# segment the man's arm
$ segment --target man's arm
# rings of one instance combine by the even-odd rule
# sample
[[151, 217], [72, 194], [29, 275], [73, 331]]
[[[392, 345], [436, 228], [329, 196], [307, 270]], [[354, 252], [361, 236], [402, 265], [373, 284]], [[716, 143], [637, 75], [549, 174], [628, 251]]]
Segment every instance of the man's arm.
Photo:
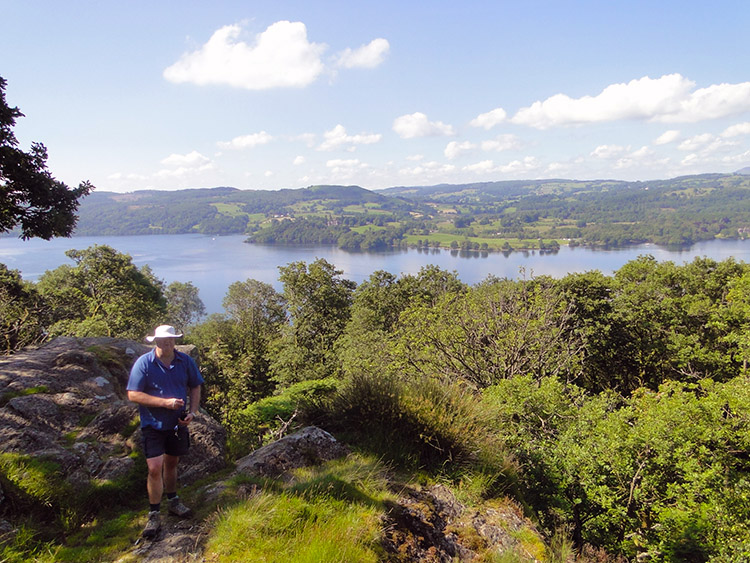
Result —
[[200, 407], [201, 393], [201, 385], [189, 389], [190, 410], [193, 415], [198, 413]]
[[201, 386], [200, 385], [190, 388], [189, 389], [190, 411], [185, 418], [178, 422], [180, 424], [186, 425], [190, 423], [195, 417], [198, 413], [200, 407], [201, 391]]
[[[147, 407], [157, 407], [166, 408], [172, 410], [180, 410], [184, 405], [184, 400], [177, 398], [164, 398], [156, 396], [153, 396], [141, 391], [127, 390], [128, 400]], [[198, 397], [198, 402], [200, 399], [200, 394]]]

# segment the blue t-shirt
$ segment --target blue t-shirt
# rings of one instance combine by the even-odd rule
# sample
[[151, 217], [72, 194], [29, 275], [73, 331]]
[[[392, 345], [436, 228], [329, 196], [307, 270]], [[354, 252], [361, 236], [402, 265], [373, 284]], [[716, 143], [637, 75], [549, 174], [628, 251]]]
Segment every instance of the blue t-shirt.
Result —
[[[158, 360], [154, 349], [138, 358], [132, 367], [126, 390], [131, 391], [140, 391], [152, 396], [182, 399], [188, 408], [188, 390], [205, 383], [194, 360], [186, 354], [175, 350], [173, 360], [168, 369]], [[150, 426], [158, 430], [172, 430], [176, 425], [182, 411], [159, 407], [148, 407], [139, 404], [141, 427]]]

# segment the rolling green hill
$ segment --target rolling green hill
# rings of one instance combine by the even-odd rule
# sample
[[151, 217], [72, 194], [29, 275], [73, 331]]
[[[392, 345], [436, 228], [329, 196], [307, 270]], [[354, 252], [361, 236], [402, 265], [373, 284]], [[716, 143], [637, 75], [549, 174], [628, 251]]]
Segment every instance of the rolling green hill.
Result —
[[642, 182], [607, 180], [587, 181], [556, 179], [390, 188], [373, 192], [357, 186], [324, 185], [274, 191], [239, 190], [227, 187], [173, 191], [139, 191], [125, 194], [96, 192], [83, 200], [76, 235], [174, 234], [178, 233], [249, 234], [254, 242], [283, 244], [329, 243], [352, 249], [379, 249], [390, 246], [427, 244], [475, 249], [539, 248], [547, 244], [620, 245], [647, 242], [663, 244], [688, 244], [700, 240], [743, 237], [750, 228], [750, 175], [738, 174], [708, 174]]

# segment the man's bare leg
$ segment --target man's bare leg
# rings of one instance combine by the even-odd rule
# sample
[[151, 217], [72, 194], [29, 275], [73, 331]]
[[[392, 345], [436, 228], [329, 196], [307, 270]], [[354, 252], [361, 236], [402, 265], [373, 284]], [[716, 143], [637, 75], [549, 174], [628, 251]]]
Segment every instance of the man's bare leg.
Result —
[[150, 504], [160, 504], [165, 484], [162, 475], [163, 469], [166, 465], [165, 461], [166, 455], [159, 456], [147, 459], [148, 472], [147, 483], [147, 487]]
[[174, 456], [167, 454], [163, 454], [163, 474], [164, 492], [168, 493], [175, 493], [177, 490], [177, 468], [180, 458], [179, 456]]

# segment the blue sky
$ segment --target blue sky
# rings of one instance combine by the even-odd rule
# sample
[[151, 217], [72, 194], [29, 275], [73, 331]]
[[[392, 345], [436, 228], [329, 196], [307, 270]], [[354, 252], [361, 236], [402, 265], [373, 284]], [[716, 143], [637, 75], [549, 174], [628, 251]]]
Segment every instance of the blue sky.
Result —
[[372, 190], [391, 186], [543, 178], [650, 180], [706, 172], [732, 172], [750, 164], [750, 3], [744, 1], [459, 1], [283, 1], [145, 2], [0, 0], [0, 73], [8, 82], [6, 98], [25, 114], [14, 130], [23, 149], [38, 140], [48, 146], [50, 172], [70, 186], [88, 178], [101, 191], [232, 186], [243, 189], [298, 188], [316, 184], [355, 184]]

